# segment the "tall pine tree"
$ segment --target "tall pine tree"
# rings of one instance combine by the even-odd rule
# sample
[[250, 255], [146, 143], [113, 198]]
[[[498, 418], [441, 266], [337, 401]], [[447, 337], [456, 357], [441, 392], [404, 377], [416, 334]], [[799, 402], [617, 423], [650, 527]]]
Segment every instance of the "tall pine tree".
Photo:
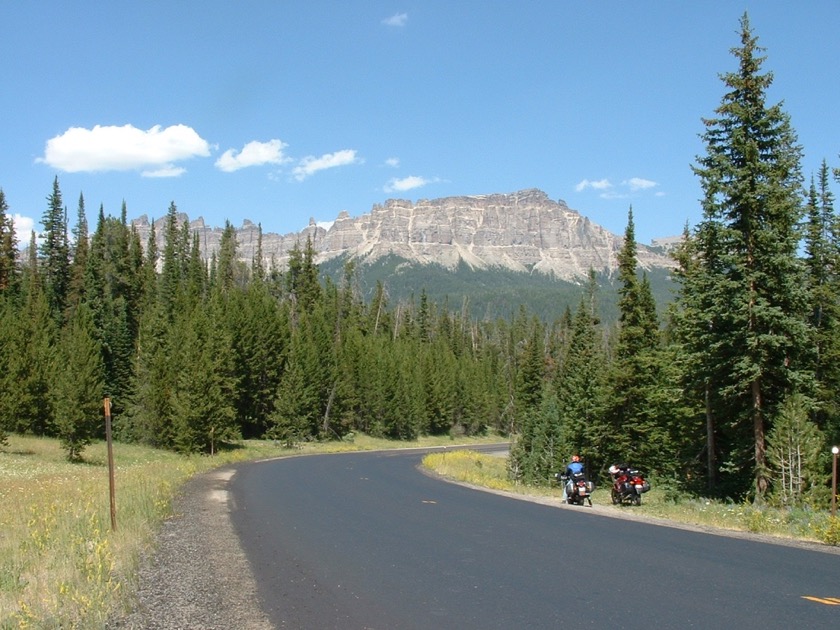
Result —
[[85, 305], [79, 305], [62, 334], [56, 356], [56, 364], [50, 391], [54, 412], [53, 429], [70, 461], [80, 461], [83, 449], [102, 433], [103, 370], [100, 349], [95, 338], [92, 317]]
[[666, 418], [670, 411], [659, 397], [663, 385], [663, 358], [661, 354], [658, 320], [655, 305], [648, 280], [637, 276], [637, 249], [632, 207], [629, 211], [623, 247], [619, 255], [619, 310], [618, 337], [610, 373], [611, 387], [607, 417], [608, 422], [607, 437], [601, 455], [607, 454], [614, 460], [628, 461], [644, 468], [660, 471], [664, 463], [662, 453], [668, 451], [665, 424]]
[[840, 439], [840, 405], [836, 399], [836, 393], [840, 388], [840, 223], [834, 209], [834, 198], [829, 188], [829, 168], [823, 160], [816, 183], [812, 181], [808, 196], [805, 238], [805, 259], [810, 297], [810, 322], [813, 336], [814, 356], [814, 367], [817, 384], [817, 407], [814, 416], [819, 425], [828, 432], [831, 440]]
[[[695, 171], [702, 184], [704, 221], [698, 232], [698, 263], [715, 296], [708, 312], [694, 312], [695, 316], [714, 324], [707, 341], [724, 355], [720, 363], [708, 366], [713, 372], [708, 378], [717, 390], [708, 394], [720, 400], [718, 407], [725, 416], [717, 427], [728, 433], [727, 469], [741, 482], [752, 476], [756, 501], [762, 500], [768, 489], [765, 435], [781, 403], [795, 390], [808, 390], [810, 385], [804, 353], [808, 347], [806, 316], [807, 299], [802, 266], [797, 257], [798, 236], [797, 228], [802, 212], [800, 163], [801, 151], [789, 119], [780, 104], [767, 105], [767, 92], [773, 78], [771, 73], [760, 73], [764, 58], [745, 13], [741, 20], [740, 46], [731, 50], [738, 61], [738, 70], [721, 75], [726, 91], [714, 118], [704, 119], [705, 155], [699, 157]], [[682, 292], [695, 290], [689, 283]], [[703, 249], [713, 241], [714, 249]]]
[[13, 219], [10, 214], [4, 191], [0, 187], [0, 296], [9, 295], [15, 286], [18, 272], [17, 263], [17, 240], [15, 232]]
[[43, 229], [39, 263], [43, 285], [51, 313], [57, 322], [63, 322], [70, 286], [70, 251], [68, 239], [66, 214], [57, 176], [54, 180], [52, 194], [47, 198], [48, 206], [42, 218]]

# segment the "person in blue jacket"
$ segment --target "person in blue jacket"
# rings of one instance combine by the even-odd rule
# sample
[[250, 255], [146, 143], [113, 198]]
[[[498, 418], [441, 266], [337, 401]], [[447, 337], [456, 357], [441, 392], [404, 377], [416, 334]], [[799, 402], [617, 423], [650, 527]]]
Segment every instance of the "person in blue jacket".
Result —
[[568, 479], [566, 483], [564, 483], [563, 490], [562, 501], [567, 501], [567, 488], [569, 488], [572, 478], [577, 474], [584, 473], [584, 465], [580, 460], [580, 456], [576, 454], [572, 456], [572, 461], [566, 466], [565, 475]]
[[572, 456], [572, 460], [567, 466], [565, 474], [570, 477], [576, 474], [584, 472], [584, 466], [580, 459], [579, 455], [576, 454]]

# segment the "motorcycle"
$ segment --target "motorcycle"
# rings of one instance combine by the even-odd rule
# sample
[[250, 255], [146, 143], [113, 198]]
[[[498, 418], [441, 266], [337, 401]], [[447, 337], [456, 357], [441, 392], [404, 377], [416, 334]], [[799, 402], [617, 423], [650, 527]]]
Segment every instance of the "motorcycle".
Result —
[[634, 505], [641, 505], [641, 495], [650, 490], [650, 485], [640, 471], [626, 467], [620, 467], [612, 466], [609, 471], [613, 476], [613, 486], [611, 491], [612, 503], [616, 505], [627, 503]]
[[566, 503], [583, 506], [585, 501], [588, 501], [589, 506], [592, 506], [591, 495], [594, 488], [594, 483], [590, 481], [586, 481], [584, 473], [576, 473], [570, 476], [560, 473], [556, 473], [555, 476], [559, 484], [565, 484]]

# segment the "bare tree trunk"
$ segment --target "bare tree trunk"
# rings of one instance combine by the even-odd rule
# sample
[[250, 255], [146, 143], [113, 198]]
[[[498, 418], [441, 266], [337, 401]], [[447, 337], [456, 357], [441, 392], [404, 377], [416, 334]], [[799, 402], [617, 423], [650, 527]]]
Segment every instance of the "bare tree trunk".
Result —
[[755, 449], [755, 483], [756, 495], [755, 499], [757, 503], [763, 503], [769, 484], [766, 473], [767, 468], [766, 455], [766, 448], [760, 384], [759, 379], [752, 380], [751, 388], [753, 407], [753, 422]]
[[377, 306], [377, 310], [374, 327], [374, 332], [373, 330], [374, 336], [378, 331], [378, 329], [380, 318], [382, 307], [382, 303], [384, 300], [384, 295], [379, 301]]
[[334, 397], [337, 387], [337, 383], [334, 383], [330, 393], [324, 415], [321, 430], [322, 428], [322, 434], [326, 435], [330, 428], [329, 421], [329, 417]]

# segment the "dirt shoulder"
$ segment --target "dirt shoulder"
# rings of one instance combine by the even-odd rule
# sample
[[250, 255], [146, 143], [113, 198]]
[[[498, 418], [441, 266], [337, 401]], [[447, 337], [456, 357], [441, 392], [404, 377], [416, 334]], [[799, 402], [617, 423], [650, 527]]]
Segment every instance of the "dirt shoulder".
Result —
[[234, 472], [232, 468], [223, 468], [193, 477], [180, 491], [174, 502], [174, 515], [165, 521], [157, 537], [155, 548], [142, 560], [138, 578], [138, 596], [132, 610], [112, 620], [107, 627], [131, 630], [229, 630], [233, 628], [247, 630], [268, 630], [273, 627], [260, 609], [256, 584], [231, 522], [227, 486]]

